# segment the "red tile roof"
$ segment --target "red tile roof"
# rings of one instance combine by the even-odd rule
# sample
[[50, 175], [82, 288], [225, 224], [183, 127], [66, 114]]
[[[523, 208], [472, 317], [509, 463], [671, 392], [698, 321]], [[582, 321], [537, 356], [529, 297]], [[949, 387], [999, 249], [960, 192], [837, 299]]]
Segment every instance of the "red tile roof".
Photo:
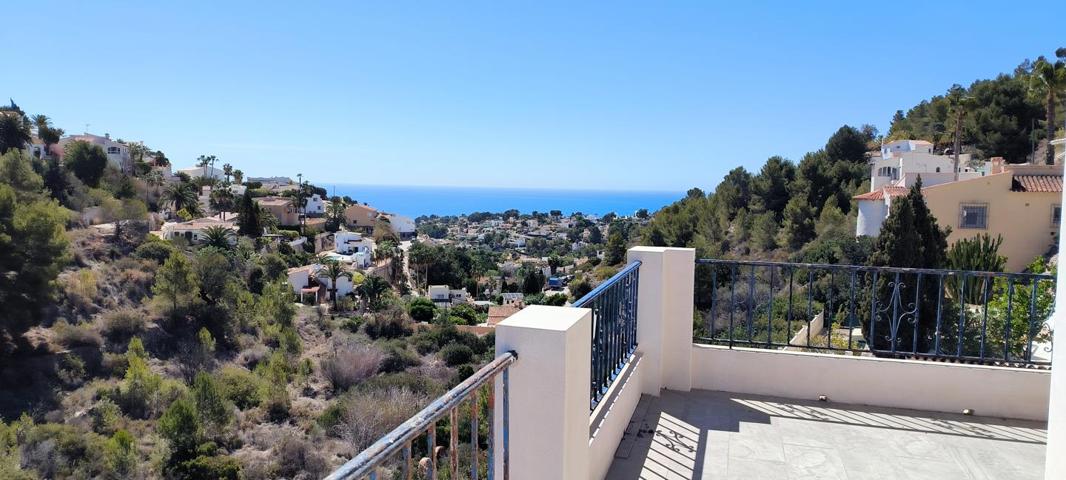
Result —
[[1063, 176], [1059, 175], [1014, 175], [1011, 190], [1017, 192], [1052, 192], [1057, 193], [1063, 191]]
[[854, 196], [853, 199], [858, 200], [883, 200], [886, 195], [890, 197], [902, 196], [907, 194], [908, 190], [906, 187], [889, 186], [870, 192]]

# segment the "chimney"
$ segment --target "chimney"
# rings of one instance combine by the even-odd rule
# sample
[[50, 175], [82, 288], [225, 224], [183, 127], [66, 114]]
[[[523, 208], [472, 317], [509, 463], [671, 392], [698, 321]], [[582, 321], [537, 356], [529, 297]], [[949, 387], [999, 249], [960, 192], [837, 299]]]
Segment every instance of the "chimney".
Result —
[[105, 138], [109, 140], [110, 140], [110, 135], [109, 133], [105, 133]]
[[1002, 173], [1004, 170], [1005, 159], [1002, 157], [993, 157], [990, 159], [991, 165], [991, 170], [990, 174], [995, 174]]

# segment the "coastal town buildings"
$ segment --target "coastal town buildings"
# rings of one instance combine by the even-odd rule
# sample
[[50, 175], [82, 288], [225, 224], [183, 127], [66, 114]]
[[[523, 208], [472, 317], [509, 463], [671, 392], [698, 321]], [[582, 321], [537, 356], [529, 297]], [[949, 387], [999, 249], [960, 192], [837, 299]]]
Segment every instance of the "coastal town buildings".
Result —
[[64, 148], [72, 142], [78, 141], [100, 146], [106, 154], [110, 165], [124, 172], [128, 172], [132, 171], [132, 162], [128, 145], [111, 139], [110, 133], [100, 136], [86, 133], [84, 134], [70, 136], [60, 139], [57, 149], [61, 158]]

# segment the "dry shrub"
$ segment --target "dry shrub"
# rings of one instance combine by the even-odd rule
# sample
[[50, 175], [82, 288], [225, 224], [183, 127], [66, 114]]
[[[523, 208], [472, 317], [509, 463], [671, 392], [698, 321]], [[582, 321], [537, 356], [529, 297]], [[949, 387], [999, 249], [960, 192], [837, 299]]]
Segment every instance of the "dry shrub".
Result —
[[328, 471], [326, 460], [317, 452], [317, 448], [305, 439], [296, 437], [292, 435], [286, 435], [275, 448], [275, 456], [277, 460], [277, 472], [281, 477], [294, 478], [300, 474], [307, 474], [312, 478], [322, 478]]
[[94, 272], [88, 268], [84, 268], [65, 276], [61, 280], [61, 289], [65, 294], [68, 302], [72, 309], [80, 312], [89, 313], [94, 309], [96, 300], [98, 293], [98, 285], [97, 278]]
[[385, 357], [384, 353], [371, 345], [357, 345], [345, 344], [338, 347], [331, 356], [321, 361], [321, 369], [323, 376], [331, 382], [335, 391], [342, 391], [361, 382], [377, 373]]
[[115, 339], [127, 339], [136, 334], [144, 330], [146, 322], [146, 314], [136, 309], [120, 309], [108, 312], [102, 316], [102, 328], [104, 333], [108, 338]]
[[71, 325], [65, 321], [58, 321], [52, 328], [54, 335], [54, 341], [58, 344], [68, 349], [81, 346], [100, 347], [103, 342], [101, 335], [97, 332], [88, 324]]
[[319, 421], [329, 434], [343, 439], [357, 452], [367, 447], [421, 410], [431, 400], [427, 395], [415, 393], [405, 388], [394, 388], [385, 390], [351, 391], [324, 411]]

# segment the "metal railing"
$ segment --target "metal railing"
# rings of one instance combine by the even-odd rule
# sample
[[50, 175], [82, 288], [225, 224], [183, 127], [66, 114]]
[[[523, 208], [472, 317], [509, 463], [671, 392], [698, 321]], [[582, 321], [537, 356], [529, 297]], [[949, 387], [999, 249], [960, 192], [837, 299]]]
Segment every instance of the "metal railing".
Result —
[[590, 390], [591, 398], [590, 409], [594, 409], [623, 368], [636, 347], [637, 323], [637, 307], [640, 260], [629, 264], [609, 279], [575, 302], [572, 306], [580, 308], [591, 308], [593, 317], [591, 349], [592, 353]]
[[[459, 458], [459, 410], [465, 401], [470, 407], [470, 451], [469, 478], [476, 480], [479, 476], [479, 457], [480, 453], [478, 433], [481, 390], [487, 390], [486, 421], [488, 425], [486, 471], [488, 480], [494, 478], [494, 448], [501, 448], [503, 478], [507, 479], [509, 475], [509, 380], [508, 367], [517, 360], [517, 354], [512, 351], [499, 356], [395, 429], [380, 439], [326, 477], [326, 480], [396, 478], [411, 479], [415, 477], [414, 442], [420, 436], [425, 436], [428, 464], [418, 478], [435, 479], [438, 471], [437, 423], [447, 415], [450, 435], [448, 454], [450, 479], [460, 479]], [[502, 376], [502, 444], [498, 446], [494, 427], [494, 380], [498, 374]], [[402, 459], [394, 458], [402, 451]]]
[[1055, 276], [1046, 274], [1014, 273], [753, 261], [697, 259], [695, 303], [701, 319], [695, 337], [701, 342], [734, 346], [835, 352], [902, 358], [914, 358], [1021, 367], [1051, 365], [1051, 331], [1047, 324], [1054, 304]]

